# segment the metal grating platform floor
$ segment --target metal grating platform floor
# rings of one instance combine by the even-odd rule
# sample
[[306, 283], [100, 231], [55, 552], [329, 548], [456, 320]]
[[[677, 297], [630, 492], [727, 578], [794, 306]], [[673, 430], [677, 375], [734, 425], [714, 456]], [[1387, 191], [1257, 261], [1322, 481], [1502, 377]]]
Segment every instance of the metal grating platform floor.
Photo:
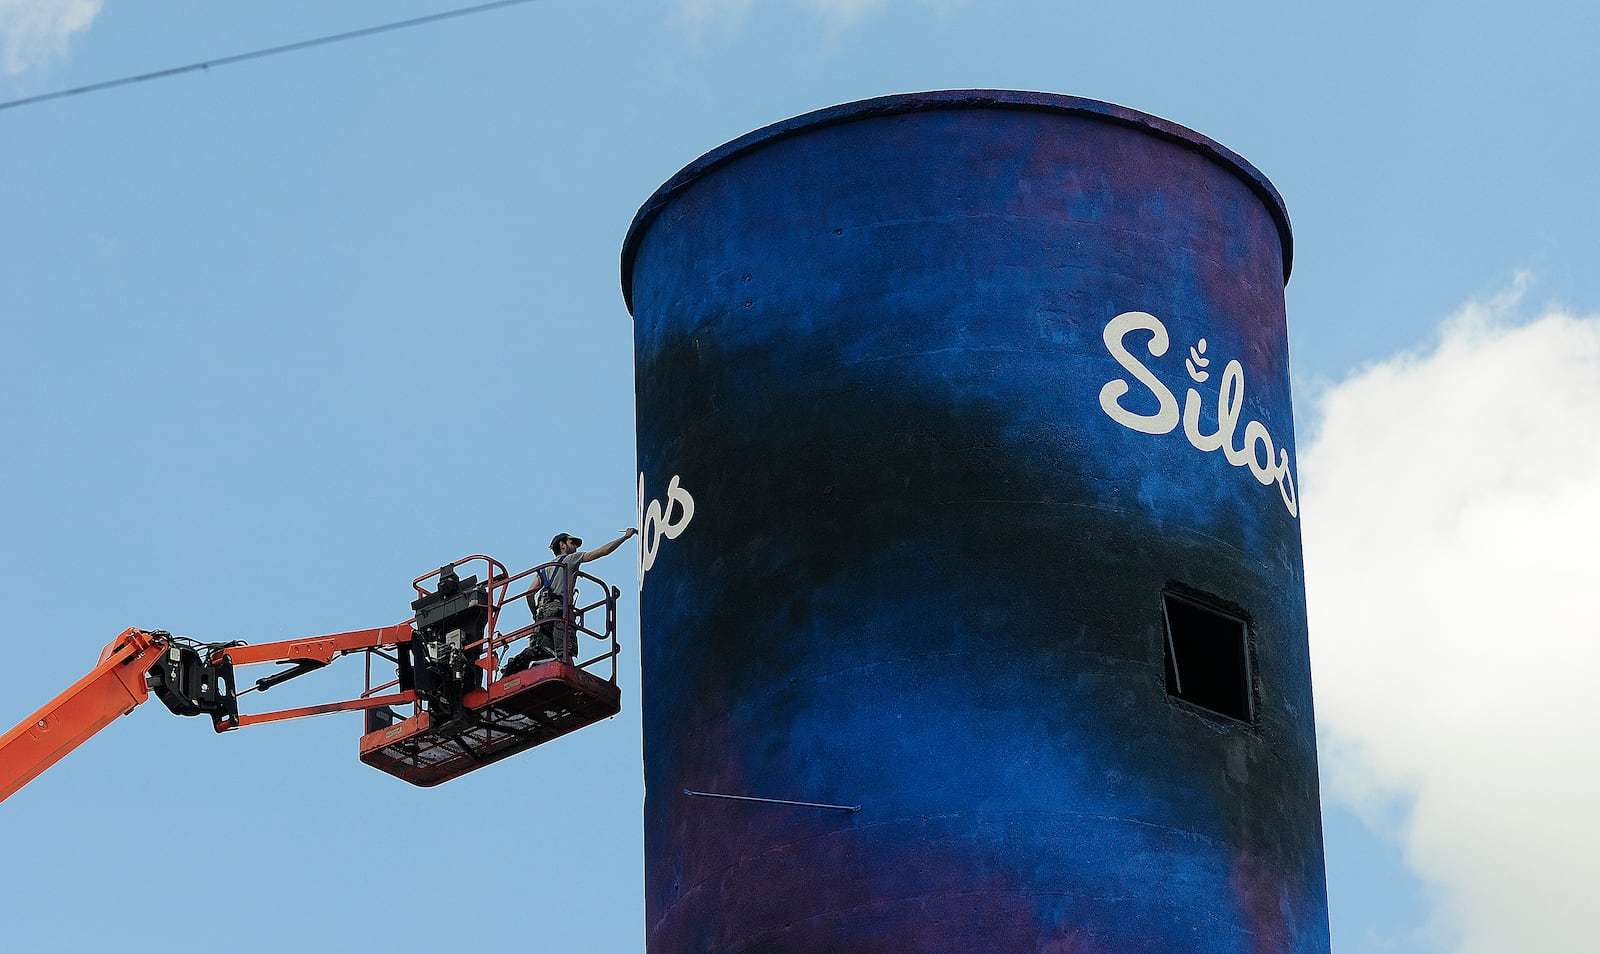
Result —
[[474, 726], [457, 735], [443, 735], [430, 729], [428, 712], [422, 713], [361, 737], [360, 756], [362, 762], [418, 786], [434, 786], [611, 716], [621, 711], [619, 687], [569, 664], [550, 660], [466, 694], [465, 705], [477, 717]]

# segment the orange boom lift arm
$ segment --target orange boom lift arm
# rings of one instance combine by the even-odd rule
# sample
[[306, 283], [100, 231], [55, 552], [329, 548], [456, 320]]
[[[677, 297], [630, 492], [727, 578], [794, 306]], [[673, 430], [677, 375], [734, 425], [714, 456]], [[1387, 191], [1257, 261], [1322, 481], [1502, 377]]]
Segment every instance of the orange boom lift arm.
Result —
[[146, 675], [166, 646], [166, 634], [129, 629], [104, 648], [95, 669], [0, 738], [0, 800], [5, 799], [119, 717], [128, 713], [148, 698]]
[[[415, 579], [412, 620], [379, 628], [255, 645], [238, 642], [206, 644], [160, 631], [128, 629], [106, 646], [93, 670], [0, 738], [0, 802], [154, 693], [175, 715], [209, 715], [218, 733], [250, 725], [355, 710], [367, 713], [359, 753], [363, 762], [417, 785], [435, 785], [620, 712], [617, 678], [616, 603], [620, 591], [585, 573], [572, 574], [564, 600], [557, 616], [538, 618], [532, 610], [540, 566], [512, 575], [494, 559], [474, 554]], [[240, 713], [239, 695], [266, 690], [358, 652], [366, 657], [366, 688], [351, 699], [261, 713]], [[569, 654], [570, 641], [554, 637], [558, 627], [609, 644], [587, 661]], [[285, 667], [240, 690], [235, 682], [235, 669], [267, 662]], [[501, 634], [502, 612], [528, 605], [529, 622]], [[478, 560], [487, 564], [486, 581], [458, 575], [457, 568]], [[585, 605], [579, 597], [582, 579], [599, 584], [604, 594]], [[393, 664], [393, 678], [375, 683], [374, 662]], [[529, 645], [502, 671], [501, 661], [519, 641]]]

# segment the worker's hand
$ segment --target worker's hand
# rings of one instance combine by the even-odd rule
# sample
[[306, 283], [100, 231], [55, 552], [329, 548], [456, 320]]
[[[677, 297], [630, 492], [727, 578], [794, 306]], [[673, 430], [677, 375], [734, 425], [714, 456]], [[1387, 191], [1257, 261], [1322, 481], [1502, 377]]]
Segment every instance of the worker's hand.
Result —
[[624, 539], [630, 538], [637, 535], [638, 531], [636, 528], [630, 527], [624, 530], [619, 532]]

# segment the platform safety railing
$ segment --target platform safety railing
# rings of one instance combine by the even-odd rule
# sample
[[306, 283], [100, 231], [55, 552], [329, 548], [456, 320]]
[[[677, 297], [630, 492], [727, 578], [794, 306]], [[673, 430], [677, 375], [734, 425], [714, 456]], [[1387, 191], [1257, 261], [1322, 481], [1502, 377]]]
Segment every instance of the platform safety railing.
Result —
[[[538, 616], [536, 593], [544, 587], [540, 570], [560, 568], [560, 561], [552, 560], [511, 574], [503, 563], [484, 554], [472, 554], [415, 579], [412, 585], [420, 598], [435, 591], [427, 586], [447, 568], [464, 577], [463, 568], [475, 572], [482, 563], [482, 579], [488, 583], [489, 605], [484, 637], [464, 647], [470, 656], [477, 650], [491, 682], [499, 675], [505, 661], [512, 657], [518, 644], [535, 641], [543, 627], [563, 623], [574, 636], [572, 644], [580, 650], [577, 659], [569, 655], [566, 639], [552, 638], [557, 659], [598, 676], [602, 665], [609, 661], [609, 672], [602, 677], [615, 686], [618, 675], [617, 605], [620, 589], [581, 569], [567, 575], [567, 591], [561, 595], [559, 615]], [[582, 657], [583, 635], [604, 642], [605, 650], [587, 658]], [[583, 603], [579, 601], [585, 581], [598, 586], [601, 596]], [[519, 619], [525, 606], [528, 621], [501, 633], [504, 621]]]

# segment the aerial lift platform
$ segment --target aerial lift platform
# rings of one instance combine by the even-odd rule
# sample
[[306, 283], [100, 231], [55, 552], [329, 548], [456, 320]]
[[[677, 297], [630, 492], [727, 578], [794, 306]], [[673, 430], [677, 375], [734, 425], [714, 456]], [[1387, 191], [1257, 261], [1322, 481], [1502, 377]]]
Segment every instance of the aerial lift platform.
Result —
[[[253, 645], [240, 642], [205, 643], [157, 630], [128, 629], [105, 647], [95, 668], [0, 739], [0, 801], [5, 799], [92, 736], [155, 695], [176, 715], [209, 715], [218, 733], [257, 724], [346, 711], [364, 711], [366, 727], [359, 744], [360, 761], [418, 786], [434, 786], [619, 713], [621, 696], [617, 683], [617, 589], [581, 570], [567, 576], [569, 591], [552, 604], [535, 604], [543, 565], [512, 574], [498, 560], [476, 553], [415, 578], [411, 620], [379, 628]], [[347, 700], [259, 713], [241, 712], [239, 697], [268, 690], [354, 654], [364, 658], [365, 688]], [[281, 667], [241, 690], [236, 680], [237, 669], [270, 662]], [[598, 585], [601, 596], [584, 604], [585, 582]], [[570, 653], [573, 645], [599, 648], [586, 660]], [[540, 617], [535, 605], [558, 605], [561, 615]], [[500, 627], [521, 618], [528, 621], [503, 633]], [[562, 627], [569, 627], [574, 640], [558, 638]], [[483, 575], [460, 573], [481, 563]]]

